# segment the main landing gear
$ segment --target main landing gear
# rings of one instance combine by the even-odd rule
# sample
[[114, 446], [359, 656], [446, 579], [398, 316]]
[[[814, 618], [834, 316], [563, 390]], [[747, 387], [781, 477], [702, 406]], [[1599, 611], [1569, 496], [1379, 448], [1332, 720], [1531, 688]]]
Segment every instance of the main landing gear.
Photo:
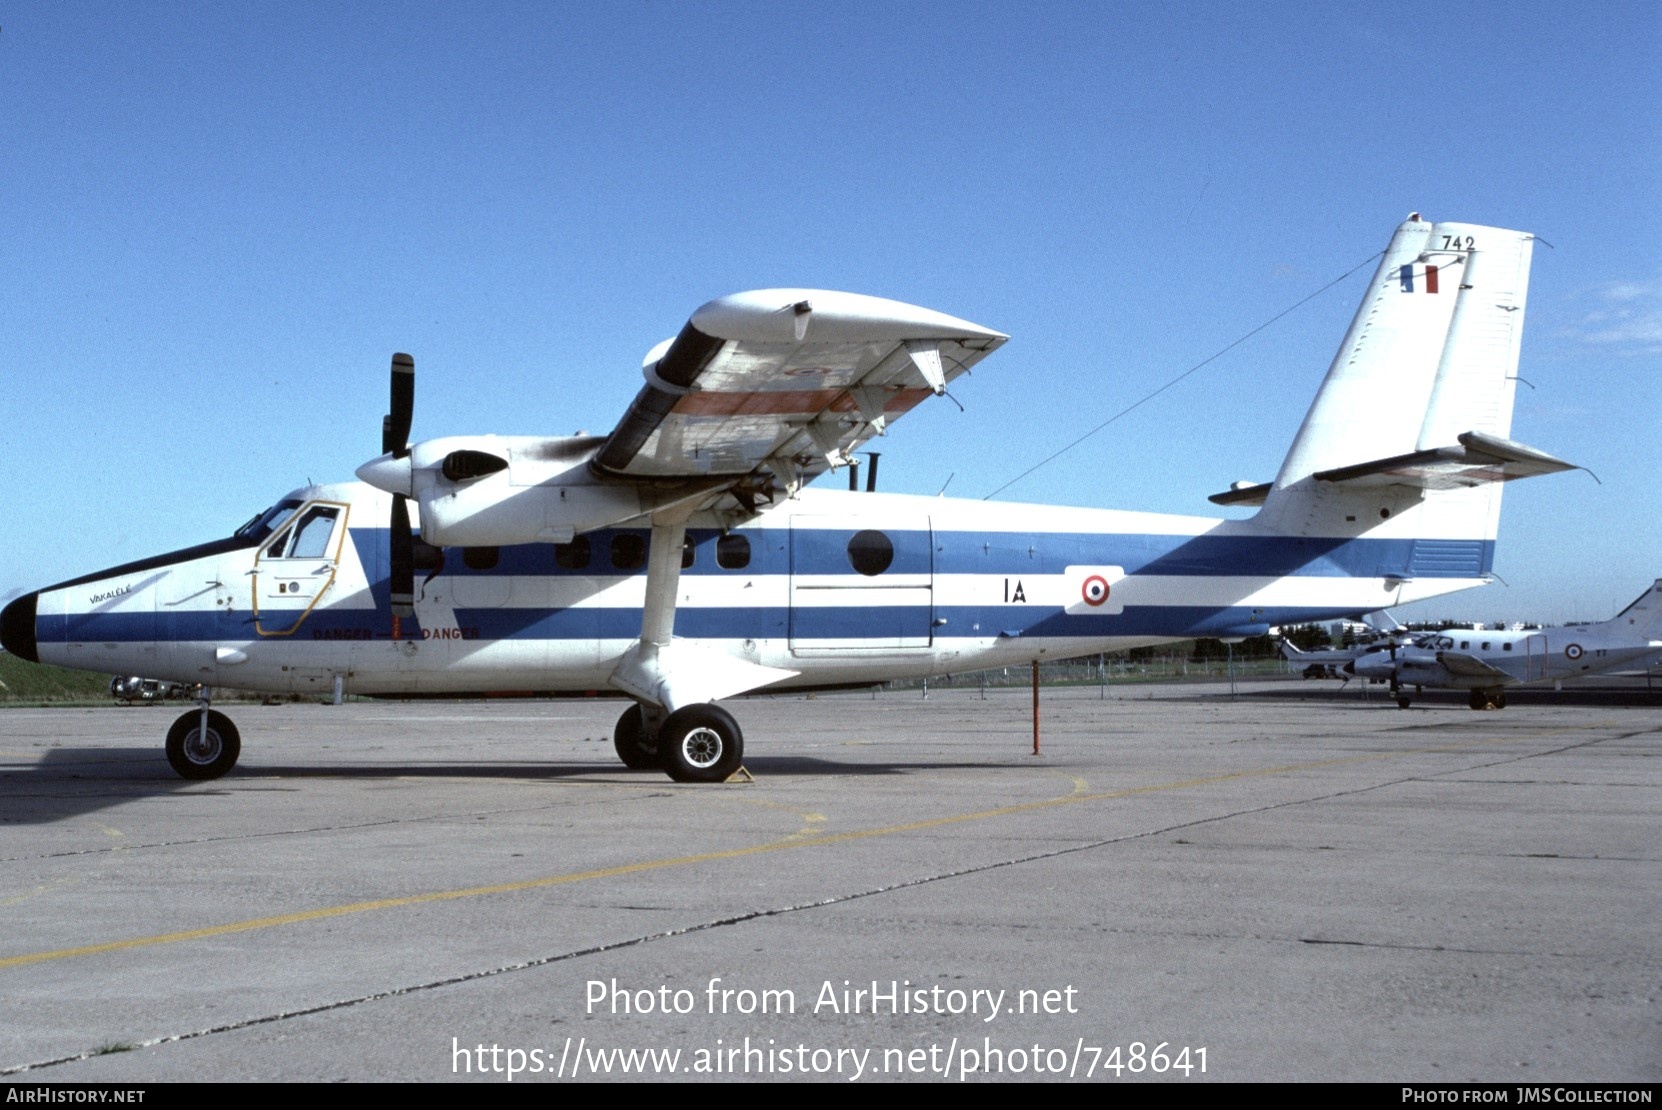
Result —
[[1488, 689], [1474, 689], [1470, 691], [1468, 702], [1470, 709], [1478, 711], [1493, 709], [1503, 709], [1506, 705], [1506, 698], [1503, 690], [1498, 687]]
[[666, 716], [660, 711], [649, 711], [637, 702], [621, 715], [614, 730], [614, 746], [621, 761], [633, 770], [662, 770], [677, 782], [700, 783], [723, 782], [741, 767], [743, 751], [742, 731], [733, 717], [717, 705], [705, 703], [686, 705]]
[[199, 708], [185, 713], [176, 720], [168, 732], [165, 748], [169, 763], [182, 778], [199, 781], [217, 779], [229, 771], [236, 763], [240, 755], [240, 734], [229, 718], [220, 712], [209, 709], [209, 690], [204, 686], [199, 702]]

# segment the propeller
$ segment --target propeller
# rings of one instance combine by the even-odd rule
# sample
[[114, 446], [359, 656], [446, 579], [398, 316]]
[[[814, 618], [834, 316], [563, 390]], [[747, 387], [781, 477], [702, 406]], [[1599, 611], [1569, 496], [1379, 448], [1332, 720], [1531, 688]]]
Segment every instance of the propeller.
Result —
[[[390, 601], [395, 618], [410, 617], [414, 611], [414, 547], [407, 497], [400, 493], [394, 493], [390, 518]], [[390, 390], [390, 411], [383, 421], [382, 436], [382, 452], [402, 460], [409, 455], [408, 439], [413, 418], [414, 380], [413, 358], [404, 352], [392, 355]]]

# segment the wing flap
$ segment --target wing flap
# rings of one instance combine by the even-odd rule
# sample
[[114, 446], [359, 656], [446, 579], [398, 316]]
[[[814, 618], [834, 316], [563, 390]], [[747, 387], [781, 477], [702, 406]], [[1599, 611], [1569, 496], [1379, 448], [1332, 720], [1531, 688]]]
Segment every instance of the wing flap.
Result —
[[637, 478], [674, 478], [698, 475], [745, 475], [764, 468], [793, 486], [843, 462], [854, 448], [946, 385], [1004, 342], [1005, 335], [938, 312], [879, 298], [820, 290], [774, 289], [723, 297], [700, 308], [671, 344], [650, 356], [643, 370], [647, 382], [597, 456], [594, 464], [604, 473]]

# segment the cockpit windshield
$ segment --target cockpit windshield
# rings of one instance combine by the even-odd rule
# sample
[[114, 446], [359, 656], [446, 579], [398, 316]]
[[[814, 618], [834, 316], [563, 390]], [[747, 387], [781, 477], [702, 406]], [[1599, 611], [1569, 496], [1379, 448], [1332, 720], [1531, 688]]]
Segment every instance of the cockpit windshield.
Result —
[[268, 509], [252, 518], [234, 533], [235, 538], [254, 545], [262, 542], [285, 523], [303, 503], [297, 499], [285, 499]]

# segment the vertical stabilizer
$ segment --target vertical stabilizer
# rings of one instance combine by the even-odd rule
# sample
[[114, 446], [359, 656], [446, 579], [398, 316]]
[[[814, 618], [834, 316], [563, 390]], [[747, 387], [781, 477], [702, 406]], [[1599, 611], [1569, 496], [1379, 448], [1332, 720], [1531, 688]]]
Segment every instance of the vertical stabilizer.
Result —
[[1379, 578], [1393, 605], [1483, 583], [1491, 572], [1503, 484], [1512, 479], [1570, 469], [1571, 464], [1509, 440], [1533, 238], [1532, 234], [1463, 223], [1428, 223], [1415, 214], [1398, 227], [1273, 485], [1238, 487], [1212, 500], [1223, 504], [1263, 504], [1253, 525], [1274, 535], [1368, 541], [1348, 572]]
[[1428, 223], [1414, 216], [1398, 227], [1339, 351], [1275, 481], [1278, 490], [1320, 472], [1457, 444], [1461, 433], [1478, 432], [1504, 440], [1509, 435], [1533, 237], [1526, 233], [1461, 223]]
[[1629, 633], [1655, 641], [1662, 640], [1662, 579], [1657, 579], [1650, 588], [1614, 618], [1606, 624], [1621, 632]]

